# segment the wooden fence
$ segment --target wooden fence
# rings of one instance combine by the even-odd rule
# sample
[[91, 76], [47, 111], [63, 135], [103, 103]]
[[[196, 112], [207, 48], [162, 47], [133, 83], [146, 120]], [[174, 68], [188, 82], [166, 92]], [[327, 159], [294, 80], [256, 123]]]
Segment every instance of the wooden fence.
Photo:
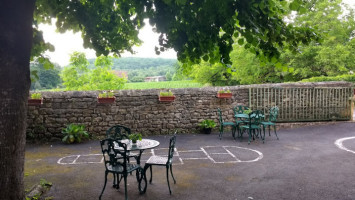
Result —
[[279, 112], [278, 121], [313, 121], [336, 120], [349, 120], [352, 118], [351, 111], [351, 99], [353, 95], [353, 88], [349, 87], [334, 87], [322, 88], [318, 87], [312, 88], [279, 88], [276, 87], [272, 88], [249, 88], [249, 107], [253, 110], [257, 109], [259, 110], [263, 110], [267, 116], [269, 108], [275, 105], [279, 107]]

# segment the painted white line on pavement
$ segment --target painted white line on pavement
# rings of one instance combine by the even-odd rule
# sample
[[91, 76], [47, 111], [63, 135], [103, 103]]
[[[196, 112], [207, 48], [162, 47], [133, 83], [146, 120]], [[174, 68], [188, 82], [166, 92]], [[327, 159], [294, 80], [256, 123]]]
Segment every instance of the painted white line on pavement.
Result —
[[343, 142], [347, 140], [354, 139], [355, 139], [355, 137], [345, 137], [347, 138], [343, 138], [336, 140], [334, 144], [339, 148], [341, 149], [349, 152], [355, 154], [355, 151], [353, 150], [351, 150], [343, 146]]
[[[263, 158], [263, 154], [257, 150], [246, 148], [235, 146], [204, 146], [199, 148], [201, 150], [188, 150], [180, 151], [175, 147], [174, 157], [177, 157], [178, 163], [175, 162], [174, 165], [183, 165], [185, 160], [209, 160], [215, 163], [233, 163], [246, 162], [250, 163], [251, 162], [255, 162]], [[86, 164], [93, 163], [91, 164], [98, 163], [103, 163], [103, 159], [102, 154], [86, 154], [84, 155], [71, 155], [60, 158], [57, 162], [57, 164], [64, 165]], [[238, 149], [245, 150], [255, 152], [258, 157], [252, 156], [251, 160], [242, 160], [238, 158], [238, 156], [233, 153]], [[213, 155], [230, 155], [231, 160], [224, 161], [217, 161], [213, 158], [219, 158], [215, 156], [212, 158]], [[200, 152], [204, 155], [197, 156], [185, 157], [181, 157], [179, 153], [193, 153], [196, 152]], [[142, 154], [150, 154], [155, 156], [157, 151], [159, 151], [159, 154], [161, 150], [165, 150], [168, 148], [163, 148], [159, 149], [151, 149], [150, 151]], [[223, 151], [217, 152], [207, 152], [211, 149], [215, 149]], [[161, 156], [166, 156], [168, 155], [159, 155]], [[142, 159], [141, 161], [147, 161]]]

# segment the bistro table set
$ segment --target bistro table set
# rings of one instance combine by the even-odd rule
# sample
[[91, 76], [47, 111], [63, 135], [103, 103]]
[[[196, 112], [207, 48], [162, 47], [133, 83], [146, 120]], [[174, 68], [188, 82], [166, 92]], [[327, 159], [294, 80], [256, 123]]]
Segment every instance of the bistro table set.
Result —
[[[105, 167], [105, 182], [101, 193], [98, 199], [101, 199], [107, 183], [107, 177], [109, 173], [113, 174], [113, 188], [119, 189], [120, 182], [124, 179], [125, 199], [128, 200], [127, 189], [127, 178], [130, 173], [131, 176], [134, 171], [138, 184], [138, 189], [141, 194], [146, 193], [147, 185], [146, 171], [150, 169], [151, 176], [149, 181], [152, 183], [152, 166], [165, 166], [166, 168], [167, 179], [170, 195], [171, 193], [169, 179], [169, 169], [175, 184], [176, 182], [172, 170], [172, 160], [175, 148], [176, 137], [176, 133], [170, 138], [169, 149], [167, 156], [151, 156], [145, 163], [144, 168], [141, 164], [141, 156], [144, 150], [154, 148], [160, 145], [159, 141], [148, 139], [143, 139], [135, 144], [128, 138], [131, 133], [131, 129], [121, 125], [116, 125], [106, 130], [106, 139], [100, 141], [100, 143], [103, 155]], [[135, 159], [135, 163], [131, 163], [131, 159]]]
[[[264, 144], [265, 140], [265, 130], [268, 126], [269, 132], [270, 137], [270, 127], [272, 126], [277, 139], [279, 139], [276, 132], [276, 122], [279, 110], [277, 106], [274, 106], [269, 109], [268, 118], [261, 110], [257, 110], [251, 111], [247, 106], [239, 105], [233, 108], [235, 121], [231, 122], [227, 122], [223, 120], [222, 113], [221, 109], [219, 107], [217, 110], [219, 117], [219, 121], [220, 125], [219, 130], [219, 138], [221, 139], [224, 132], [224, 127], [229, 126], [232, 128], [232, 134], [234, 139], [238, 138], [242, 139], [243, 134], [246, 133], [248, 134], [248, 144], [257, 137], [260, 137]], [[263, 129], [263, 135], [261, 134]], [[237, 132], [237, 137], [236, 135]]]

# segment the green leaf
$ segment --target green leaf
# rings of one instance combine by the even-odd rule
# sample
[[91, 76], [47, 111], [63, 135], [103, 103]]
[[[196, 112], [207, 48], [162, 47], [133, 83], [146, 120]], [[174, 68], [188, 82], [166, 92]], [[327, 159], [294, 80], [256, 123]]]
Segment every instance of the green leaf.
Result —
[[241, 45], [245, 44], [244, 43], [244, 39], [242, 38], [241, 38], [238, 40], [238, 44]]
[[276, 68], [280, 70], [282, 69], [282, 64], [279, 62], [278, 61], [275, 65]]
[[289, 6], [289, 8], [293, 11], [297, 11], [300, 5], [299, 4], [297, 1], [298, 0], [294, 0]]
[[281, 1], [280, 4], [284, 7], [286, 7], [287, 3], [287, 1]]
[[274, 63], [276, 63], [278, 60], [275, 56], [271, 58], [271, 62]]
[[74, 136], [73, 135], [69, 135], [69, 143], [73, 143], [75, 140]]
[[171, 0], [163, 0], [165, 4], [170, 5], [171, 5]]
[[53, 69], [54, 67], [54, 65], [46, 58], [43, 64], [44, 69], [48, 69], [46, 70], [50, 69]]
[[31, 81], [32, 83], [38, 81], [39, 80], [38, 71], [36, 70], [31, 70], [31, 74], [30, 72], [31, 77]]
[[302, 6], [300, 6], [298, 10], [299, 14], [303, 14], [307, 13], [308, 10], [304, 7]]
[[68, 140], [68, 136], [64, 136], [66, 137], [63, 137], [62, 141], [65, 142]]
[[176, 4], [179, 5], [185, 5], [187, 0], [176, 0]]
[[206, 55], [204, 57], [203, 55], [203, 59], [206, 63], [208, 61], [209, 57], [210, 56]]

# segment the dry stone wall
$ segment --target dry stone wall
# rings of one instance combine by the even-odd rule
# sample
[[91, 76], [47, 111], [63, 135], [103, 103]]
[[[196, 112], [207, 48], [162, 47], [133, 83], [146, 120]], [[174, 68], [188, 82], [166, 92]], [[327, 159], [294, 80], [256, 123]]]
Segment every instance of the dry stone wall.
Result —
[[[89, 132], [97, 136], [104, 136], [107, 129], [113, 125], [120, 124], [131, 128], [133, 132], [139, 132], [145, 135], [166, 134], [173, 132], [176, 128], [181, 133], [193, 133], [198, 131], [198, 123], [205, 119], [212, 119], [218, 124], [218, 117], [216, 109], [221, 107], [225, 121], [234, 121], [232, 108], [237, 105], [248, 105], [249, 101], [249, 87], [256, 87], [256, 84], [251, 86], [242, 86], [222, 87], [230, 90], [233, 94], [232, 99], [222, 99], [216, 98], [217, 90], [223, 89], [219, 87], [194, 88], [178, 89], [171, 89], [176, 97], [175, 101], [171, 102], [159, 102], [158, 97], [160, 90], [156, 89], [144, 90], [127, 90], [115, 91], [116, 101], [112, 104], [101, 104], [97, 103], [97, 99], [98, 91], [76, 91], [54, 92], [41, 92], [44, 99], [43, 104], [39, 106], [29, 106], [27, 123], [28, 125], [27, 133], [35, 138], [62, 138], [61, 130], [71, 123], [84, 124]], [[320, 83], [321, 87], [350, 86], [347, 82], [336, 82], [334, 83]], [[258, 85], [257, 87], [273, 86], [282, 87], [291, 87], [296, 84], [274, 84], [272, 85]], [[318, 86], [313, 83], [309, 84], [298, 84], [297, 87], [301, 85], [305, 87], [313, 87]]]

